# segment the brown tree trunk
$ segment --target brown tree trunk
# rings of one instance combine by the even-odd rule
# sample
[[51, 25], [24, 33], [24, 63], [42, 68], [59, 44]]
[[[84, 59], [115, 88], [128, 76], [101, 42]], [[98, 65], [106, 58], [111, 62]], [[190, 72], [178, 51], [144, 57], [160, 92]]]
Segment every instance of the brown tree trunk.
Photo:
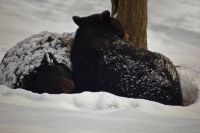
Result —
[[121, 22], [124, 27], [126, 32], [127, 32], [129, 37], [128, 40], [134, 43], [136, 47], [144, 48], [147, 49], [147, 0], [111, 0], [112, 4], [112, 16], [116, 17]]

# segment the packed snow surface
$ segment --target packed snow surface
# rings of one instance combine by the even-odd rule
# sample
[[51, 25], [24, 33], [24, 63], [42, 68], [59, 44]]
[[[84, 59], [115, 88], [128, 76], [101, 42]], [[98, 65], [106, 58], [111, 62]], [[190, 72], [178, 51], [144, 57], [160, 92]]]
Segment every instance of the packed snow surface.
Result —
[[[178, 71], [180, 75], [184, 100], [190, 105], [182, 107], [162, 105], [158, 103], [140, 99], [131, 99], [119, 97], [108, 93], [100, 92], [96, 93], [86, 92], [79, 94], [74, 94], [70, 95], [64, 94], [57, 95], [41, 94], [36, 94], [20, 89], [14, 90], [2, 85], [0, 87], [0, 132], [5, 133], [41, 133], [47, 132], [51, 133], [134, 133], [200, 133], [200, 100], [198, 99], [200, 86], [200, 63], [199, 59], [200, 55], [200, 37], [200, 0], [174, 0], [149, 0], [149, 13], [148, 46], [150, 50], [162, 53], [171, 59], [178, 67]], [[55, 1], [51, 0], [38, 0], [32, 1], [22, 0], [18, 1], [12, 0], [0, 0], [0, 57], [1, 59], [8, 49], [13, 46], [19, 41], [33, 34], [46, 30], [53, 32], [68, 32], [75, 31], [76, 28], [72, 21], [71, 16], [76, 15], [85, 16], [96, 12], [100, 12], [105, 9], [110, 9], [110, 3], [106, 0], [102, 1], [86, 0], [70, 0], [66, 2], [59, 0]]]
[[135, 131], [149, 133], [172, 132], [181, 132], [181, 133], [193, 131], [195, 133], [199, 133], [200, 115], [199, 110], [194, 107], [179, 107], [167, 106], [157, 103], [144, 100], [123, 98], [108, 93], [100, 92], [96, 93], [86, 92], [79, 94], [68, 95], [66, 94], [55, 95], [43, 94], [42, 95], [36, 94], [23, 90], [11, 90], [5, 86], [1, 86], [0, 99], [1, 108], [0, 111], [0, 126], [1, 132], [10, 132], [8, 133], [17, 132], [47, 132], [51, 133], [64, 132], [75, 133], [73, 132], [84, 133], [92, 132], [99, 133], [105, 132], [112, 133], [120, 132], [118, 133], [127, 133]]

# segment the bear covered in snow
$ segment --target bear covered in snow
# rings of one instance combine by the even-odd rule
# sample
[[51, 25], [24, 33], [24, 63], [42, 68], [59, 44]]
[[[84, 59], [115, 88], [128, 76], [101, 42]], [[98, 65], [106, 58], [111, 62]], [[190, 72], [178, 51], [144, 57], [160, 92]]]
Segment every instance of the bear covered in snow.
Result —
[[110, 17], [110, 11], [105, 11], [100, 14], [95, 14], [90, 16], [84, 17], [73, 16], [74, 21], [79, 27], [76, 32], [74, 43], [72, 47], [71, 55], [71, 59], [73, 68], [72, 73], [76, 86], [72, 92], [77, 93], [85, 91], [91, 91], [95, 92], [100, 91], [104, 91], [112, 93], [116, 95], [125, 97], [134, 98], [140, 98], [154, 101], [169, 105], [182, 105], [182, 95], [179, 77], [175, 67], [170, 60], [166, 57], [160, 54], [156, 53], [143, 49], [134, 47], [131, 43], [123, 40], [124, 36], [124, 30], [120, 23], [114, 18]]
[[69, 93], [74, 89], [75, 85], [71, 77], [71, 66], [70, 55], [71, 47], [73, 35], [65, 33], [61, 34], [46, 32], [42, 32], [32, 36], [18, 43], [6, 53], [0, 65], [0, 84], [3, 84], [11, 88], [21, 88], [37, 93], [48, 93], [52, 94], [65, 93]]

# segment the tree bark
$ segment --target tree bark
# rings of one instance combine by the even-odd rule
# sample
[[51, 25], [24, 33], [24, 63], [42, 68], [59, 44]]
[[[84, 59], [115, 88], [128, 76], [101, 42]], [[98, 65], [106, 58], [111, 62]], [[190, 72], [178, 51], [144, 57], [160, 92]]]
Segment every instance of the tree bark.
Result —
[[147, 49], [147, 0], [111, 0], [112, 6], [112, 16], [118, 19], [122, 24], [125, 30], [129, 37], [128, 40], [134, 43], [136, 47]]

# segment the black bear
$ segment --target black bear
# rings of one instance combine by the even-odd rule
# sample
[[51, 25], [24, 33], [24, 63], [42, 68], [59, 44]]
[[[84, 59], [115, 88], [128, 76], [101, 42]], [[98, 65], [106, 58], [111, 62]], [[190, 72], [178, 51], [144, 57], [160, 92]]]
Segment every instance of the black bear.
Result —
[[37, 93], [48, 93], [52, 94], [65, 93], [70, 93], [75, 86], [71, 76], [71, 64], [70, 57], [71, 46], [73, 38], [73, 35], [66, 33], [60, 34], [48, 32], [45, 31], [38, 34], [33, 35], [23, 40], [18, 43], [13, 47], [7, 51], [4, 57], [1, 62], [0, 67], [0, 84], [3, 84], [11, 88], [21, 88]]
[[[73, 81], [72, 82], [71, 71], [65, 64], [59, 63], [58, 63], [55, 57], [50, 53], [46, 53], [48, 54], [45, 54], [40, 66], [35, 68], [34, 70], [27, 75], [24, 75], [24, 77], [22, 81], [18, 81], [17, 83], [19, 84], [15, 84], [14, 88], [21, 88], [37, 93], [45, 93], [54, 94], [65, 93], [69, 93], [74, 89], [75, 85]], [[50, 62], [48, 61], [49, 59], [50, 61]]]
[[112, 93], [116, 95], [125, 97], [134, 98], [140, 98], [154, 101], [169, 105], [182, 105], [182, 95], [179, 77], [175, 67], [169, 59], [163, 55], [139, 48], [134, 47], [131, 43], [123, 40], [124, 36], [124, 30], [119, 21], [114, 18], [110, 17], [110, 11], [105, 11], [100, 14], [95, 14], [90, 16], [84, 17], [73, 16], [74, 21], [79, 27], [76, 32], [74, 43], [72, 47], [71, 55], [72, 67], [72, 73], [76, 86], [72, 92], [77, 93], [85, 91], [104, 91]]

